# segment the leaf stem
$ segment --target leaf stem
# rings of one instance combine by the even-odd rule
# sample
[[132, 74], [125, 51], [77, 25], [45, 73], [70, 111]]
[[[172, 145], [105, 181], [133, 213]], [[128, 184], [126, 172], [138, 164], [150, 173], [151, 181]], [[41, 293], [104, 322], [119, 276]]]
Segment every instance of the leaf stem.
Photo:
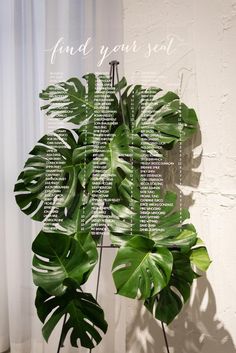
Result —
[[60, 350], [63, 346], [64, 341], [63, 336], [63, 329], [66, 322], [67, 317], [67, 313], [66, 315], [65, 313], [64, 318], [61, 331], [59, 342], [58, 346], [57, 353], [60, 353]]
[[104, 237], [102, 234], [101, 239], [100, 252], [99, 261], [98, 274], [97, 281], [96, 292], [95, 297], [97, 301], [98, 298], [98, 293], [100, 280], [101, 270], [102, 259], [103, 249], [104, 245], [103, 247], [103, 237]]
[[164, 324], [161, 320], [161, 324], [164, 338], [167, 351], [167, 353], [170, 353], [169, 348], [167, 337], [164, 325]]
[[[102, 233], [101, 239], [101, 243], [100, 243], [101, 245], [99, 246], [100, 248], [99, 262], [98, 266], [97, 283], [96, 288], [96, 292], [95, 297], [97, 302], [98, 297], [99, 285], [100, 281], [101, 269], [102, 260], [103, 248], [104, 247], [103, 244], [103, 239], [104, 235]], [[92, 352], [92, 349], [90, 349], [89, 352], [90, 353]]]

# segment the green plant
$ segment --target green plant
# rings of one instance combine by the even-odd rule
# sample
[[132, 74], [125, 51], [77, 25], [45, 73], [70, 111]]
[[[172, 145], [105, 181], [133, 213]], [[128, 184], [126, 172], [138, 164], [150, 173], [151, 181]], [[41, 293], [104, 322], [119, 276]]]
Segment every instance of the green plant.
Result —
[[[159, 218], [152, 227], [147, 216], [147, 228], [140, 227], [141, 211], [141, 187], [140, 168], [145, 158], [158, 158], [163, 161], [167, 150], [172, 149], [175, 144], [187, 140], [197, 130], [197, 118], [194, 110], [187, 107], [175, 93], [171, 92], [161, 95], [161, 90], [157, 88], [144, 89], [140, 85], [128, 86], [124, 77], [114, 88], [110, 88], [110, 81], [106, 76], [90, 74], [84, 76], [85, 86], [76, 78], [50, 86], [39, 95], [47, 103], [42, 108], [47, 116], [76, 124], [76, 128], [58, 129], [52, 134], [43, 136], [34, 147], [15, 185], [16, 200], [22, 211], [34, 220], [44, 222], [44, 227], [33, 242], [33, 280], [38, 289], [35, 303], [40, 320], [44, 323], [43, 334], [46, 341], [60, 319], [67, 314], [62, 333], [63, 339], [72, 327], [70, 335], [71, 345], [78, 347], [78, 338], [82, 346], [92, 349], [102, 339], [102, 333], [106, 333], [107, 326], [102, 309], [92, 295], [83, 291], [81, 286], [85, 283], [98, 260], [97, 246], [101, 241], [103, 230], [108, 227], [112, 243], [119, 248], [113, 264], [113, 276], [118, 294], [141, 300], [154, 317], [168, 324], [174, 319], [190, 296], [190, 290], [193, 280], [199, 276], [193, 268], [206, 271], [210, 263], [206, 248], [198, 237], [194, 225], [184, 222], [190, 217], [188, 210], [176, 210], [176, 193], [162, 189], [151, 183], [149, 187], [156, 200], [162, 200], [163, 205], [159, 209]], [[96, 127], [98, 121], [108, 121], [103, 140], [97, 140]], [[50, 165], [58, 165], [52, 179], [48, 177], [48, 169]], [[98, 192], [105, 185], [106, 197], [99, 196]], [[97, 153], [97, 146], [103, 141], [103, 149]], [[96, 226], [100, 221], [102, 230], [96, 233]], [[100, 173], [96, 174], [96, 165], [102, 165]], [[52, 217], [56, 208], [59, 222]], [[119, 100], [116, 92], [123, 91]], [[105, 223], [100, 217], [102, 213]]]

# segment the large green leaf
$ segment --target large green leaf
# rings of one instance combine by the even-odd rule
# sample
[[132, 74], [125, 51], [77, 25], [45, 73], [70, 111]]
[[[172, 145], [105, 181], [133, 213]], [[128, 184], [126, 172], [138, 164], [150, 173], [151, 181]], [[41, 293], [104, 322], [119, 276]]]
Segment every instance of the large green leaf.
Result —
[[189, 299], [190, 295], [190, 289], [194, 278], [198, 277], [192, 269], [188, 254], [183, 254], [177, 251], [173, 251], [173, 269], [171, 275], [170, 280], [167, 286], [157, 295], [153, 296], [145, 301], [145, 305], [155, 318], [160, 320], [168, 324], [178, 315], [181, 310], [184, 303]]
[[[155, 106], [150, 111], [150, 104], [155, 98], [157, 94], [162, 90], [156, 87], [145, 88], [140, 85], [136, 85], [134, 86], [130, 85], [126, 87], [123, 85], [124, 90], [122, 93], [122, 99], [125, 118], [129, 121], [133, 128], [136, 128], [136, 126], [139, 122], [137, 121], [144, 116], [146, 117], [149, 113], [153, 113], [153, 110], [158, 109], [160, 104]], [[121, 103], [119, 101], [118, 110], [118, 114], [121, 115], [122, 113]], [[169, 102], [165, 102], [165, 104]]]
[[169, 250], [163, 247], [155, 247], [155, 243], [150, 239], [139, 236], [135, 236], [119, 249], [113, 264], [113, 276], [118, 294], [132, 298], [145, 299], [157, 293], [166, 286], [169, 280], [172, 268], [172, 256]]
[[140, 137], [137, 135], [132, 135], [129, 130], [127, 126], [121, 124], [116, 130], [112, 136], [110, 141], [107, 145], [104, 156], [107, 168], [101, 176], [101, 180], [104, 180], [106, 178], [111, 177], [113, 181], [111, 195], [115, 196], [119, 194], [125, 193], [124, 181], [130, 179], [134, 172], [133, 167], [131, 160], [139, 161], [140, 157]]
[[[149, 140], [149, 136], [145, 132], [144, 127], [148, 128], [149, 133], [156, 136], [155, 141], [152, 141], [153, 144], [159, 144], [163, 147], [168, 149], [173, 146], [173, 144], [180, 140], [184, 141], [190, 137], [196, 131], [197, 119], [195, 111], [181, 102], [177, 94], [173, 92], [168, 92], [164, 94], [161, 94], [162, 89], [154, 87], [145, 88], [140, 85], [134, 86], [127, 86], [122, 95], [123, 107], [126, 119], [128, 119], [133, 127], [133, 132], [139, 132], [142, 130], [142, 136], [143, 140]], [[121, 115], [121, 106], [119, 103], [118, 108], [118, 115]]]
[[[82, 170], [85, 177], [87, 173], [92, 174], [92, 170], [89, 170], [86, 163], [86, 169], [84, 174], [84, 162], [78, 162], [73, 160], [73, 152], [81, 145], [83, 146], [84, 133], [80, 133], [76, 130], [71, 131], [63, 129], [59, 129], [52, 135], [46, 135], [38, 141], [36, 145], [30, 153], [30, 157], [26, 162], [23, 170], [20, 174], [14, 189], [16, 196], [16, 200], [19, 206], [24, 213], [31, 216], [32, 220], [43, 221], [50, 213], [54, 207], [59, 207], [60, 211], [57, 218], [65, 218], [65, 207], [67, 210], [66, 215], [70, 214], [70, 208], [74, 209], [75, 205], [82, 203], [82, 194], [83, 188], [79, 180], [79, 176]], [[51, 143], [51, 138], [53, 138], [53, 147]], [[89, 144], [86, 149], [90, 150]], [[90, 157], [88, 152], [88, 162]]]
[[62, 336], [63, 342], [70, 329], [70, 342], [73, 347], [78, 347], [78, 340], [80, 340], [81, 347], [92, 348], [102, 340], [101, 333], [106, 333], [107, 329], [107, 323], [104, 318], [104, 314], [102, 309], [90, 293], [84, 293], [75, 289], [68, 289], [62, 296], [54, 297], [45, 292], [42, 288], [38, 288], [35, 304], [37, 309], [38, 315], [40, 319], [44, 324], [42, 331], [45, 339], [47, 342], [58, 321], [67, 313], [67, 319], [62, 329]]
[[134, 133], [143, 131], [143, 139], [149, 140], [148, 134], [145, 134], [145, 127], [148, 128], [149, 133], [152, 132], [156, 135], [156, 145], [159, 144], [164, 147], [170, 144], [176, 143], [178, 140], [184, 141], [196, 132], [197, 118], [193, 109], [189, 108], [181, 102], [180, 98], [174, 92], [168, 92], [164, 95], [160, 95], [160, 89], [154, 87], [145, 89], [138, 85], [132, 89], [129, 89], [129, 92], [125, 91], [122, 97], [126, 112], [130, 118], [134, 120]]
[[[112, 217], [107, 222], [112, 236], [111, 238], [114, 244], [121, 245], [128, 240], [135, 234], [152, 239], [155, 243], [156, 246], [171, 248], [179, 248], [183, 251], [188, 251], [197, 242], [197, 234], [195, 229], [192, 224], [184, 224], [185, 220], [190, 217], [189, 212], [185, 209], [179, 211], [175, 211], [177, 195], [172, 192], [166, 192], [163, 197], [165, 206], [160, 207], [160, 216], [155, 229], [150, 231], [141, 231], [138, 229], [140, 216], [139, 199], [135, 202], [133, 199], [133, 208], [126, 206], [120, 202], [116, 204], [111, 204], [110, 207], [112, 213]], [[161, 195], [158, 196], [161, 200]]]
[[155, 230], [150, 232], [150, 238], [155, 241], [156, 246], [157, 245], [175, 248], [179, 248], [183, 251], [188, 251], [192, 246], [196, 244], [197, 240], [197, 234], [195, 229], [192, 224], [185, 224], [184, 221], [190, 217], [189, 211], [185, 209], [179, 211], [175, 211], [176, 206], [177, 196], [174, 192], [169, 192], [167, 191], [164, 196], [164, 205], [160, 209], [160, 217], [158, 221], [157, 226]]
[[[82, 76], [85, 81], [85, 85], [77, 78], [71, 78], [65, 82], [60, 82], [54, 85], [48, 86], [39, 96], [48, 103], [41, 108], [46, 111], [47, 116], [54, 118], [61, 119], [77, 124], [79, 128], [83, 128], [83, 126], [94, 122], [94, 113], [107, 114], [107, 110], [114, 111], [114, 107], [113, 106], [117, 104], [114, 92], [110, 85], [110, 79], [103, 75], [96, 76], [92, 73]], [[103, 109], [105, 101], [107, 107]]]
[[93, 246], [91, 247], [91, 243], [94, 243], [91, 237], [89, 238], [83, 235], [76, 235], [81, 241], [81, 236], [84, 244], [68, 235], [53, 233], [46, 233], [41, 231], [33, 243], [32, 248], [35, 254], [33, 260], [33, 277], [35, 285], [42, 287], [46, 291], [50, 294], [55, 295], [62, 295], [66, 290], [65, 280], [70, 280], [75, 282], [77, 286], [79, 286], [84, 283], [88, 275], [96, 264], [97, 257], [97, 253]]

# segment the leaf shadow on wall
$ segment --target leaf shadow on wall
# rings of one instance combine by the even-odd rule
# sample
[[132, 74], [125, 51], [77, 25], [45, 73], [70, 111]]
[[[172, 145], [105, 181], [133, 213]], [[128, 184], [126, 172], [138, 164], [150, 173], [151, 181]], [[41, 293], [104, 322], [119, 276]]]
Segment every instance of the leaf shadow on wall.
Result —
[[[235, 347], [231, 336], [222, 323], [216, 316], [216, 299], [210, 283], [205, 275], [195, 281], [195, 289], [192, 293], [190, 301], [184, 306], [180, 314], [169, 326], [167, 330], [167, 336], [170, 349], [170, 353], [220, 353], [224, 352], [231, 353], [235, 353]], [[135, 307], [135, 315], [128, 319], [129, 323], [127, 331], [127, 353], [151, 353], [166, 352], [165, 344], [161, 327], [159, 322], [153, 318], [151, 314], [144, 308], [140, 301]], [[202, 150], [195, 158], [193, 150], [201, 145], [201, 134], [199, 130], [192, 140], [183, 144], [182, 149], [182, 185], [197, 188], [199, 184], [201, 173], [195, 170], [201, 164]], [[179, 193], [179, 171], [177, 167], [173, 167], [163, 170], [165, 188]], [[193, 191], [186, 196], [183, 196], [183, 207], [188, 208], [194, 204]], [[168, 153], [168, 161], [175, 161], [175, 166], [179, 156], [179, 149], [177, 145], [174, 150]]]
[[[231, 353], [235, 353], [235, 348], [231, 337], [229, 333], [220, 321], [216, 316], [216, 302], [212, 288], [205, 276], [198, 280], [197, 286], [194, 295], [193, 301], [185, 306], [179, 317], [170, 324], [167, 330], [167, 336], [170, 349], [170, 353], [220, 353], [224, 352]], [[128, 326], [127, 338], [127, 353], [151, 353], [166, 352], [165, 347], [162, 330], [158, 321], [154, 319], [151, 314], [138, 302], [136, 314], [132, 321], [134, 323]]]

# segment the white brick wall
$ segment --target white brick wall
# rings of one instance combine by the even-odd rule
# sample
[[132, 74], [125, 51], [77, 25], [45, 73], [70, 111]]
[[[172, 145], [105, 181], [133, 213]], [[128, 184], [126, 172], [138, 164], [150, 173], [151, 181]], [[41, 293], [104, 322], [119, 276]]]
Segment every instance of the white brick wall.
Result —
[[[169, 55], [161, 51], [147, 59], [143, 58], [143, 52], [125, 54], [124, 68], [126, 77], [133, 82], [142, 80], [145, 71], [154, 73], [153, 81], [163, 88], [175, 90], [179, 87], [181, 73], [183, 73], [182, 95], [184, 100], [197, 110], [200, 123], [201, 131], [192, 141], [194, 161], [191, 169], [191, 164], [188, 155], [191, 148], [191, 144], [185, 145], [184, 153], [188, 163], [184, 167], [186, 185], [183, 192], [193, 195], [187, 199], [186, 205], [193, 200], [191, 208], [192, 221], [196, 226], [201, 237], [205, 240], [213, 262], [205, 278], [198, 280], [195, 294], [181, 315], [169, 328], [169, 342], [173, 352], [184, 353], [235, 353], [234, 343], [236, 339], [236, 284], [235, 280], [236, 256], [236, 145], [235, 139], [236, 123], [236, 101], [235, 97], [236, 77], [235, 63], [236, 53], [236, 1], [224, 0], [200, 0], [196, 1], [182, 0], [123, 0], [124, 8], [124, 43], [131, 43], [135, 40], [141, 45], [145, 46], [149, 43], [159, 43], [171, 34], [177, 35], [175, 54]], [[127, 314], [127, 353], [164, 352], [160, 327], [137, 305], [128, 300]]]

